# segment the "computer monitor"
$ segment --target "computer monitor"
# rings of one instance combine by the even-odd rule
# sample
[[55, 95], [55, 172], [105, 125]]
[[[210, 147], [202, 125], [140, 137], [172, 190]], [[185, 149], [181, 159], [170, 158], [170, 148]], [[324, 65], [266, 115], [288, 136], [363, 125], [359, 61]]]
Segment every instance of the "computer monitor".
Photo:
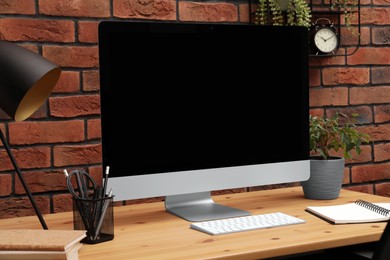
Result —
[[99, 24], [99, 39], [101, 118], [103, 167], [110, 167], [108, 189], [112, 188], [116, 201], [164, 196], [167, 211], [190, 221], [199, 221], [251, 214], [243, 209], [235, 209], [214, 203], [210, 191], [265, 185], [297, 182], [309, 179], [308, 92], [308, 33], [305, 27], [261, 26], [254, 25], [126, 21], [104, 21]]

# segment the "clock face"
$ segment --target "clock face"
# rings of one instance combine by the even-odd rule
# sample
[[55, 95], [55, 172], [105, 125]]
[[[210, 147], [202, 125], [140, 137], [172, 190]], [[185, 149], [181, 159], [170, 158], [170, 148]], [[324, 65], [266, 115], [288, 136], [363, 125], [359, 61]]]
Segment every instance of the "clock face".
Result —
[[322, 28], [321, 28], [315, 33], [314, 38], [314, 43], [317, 49], [320, 51], [324, 53], [328, 53], [332, 52], [337, 48], [338, 44], [338, 39], [336, 34], [335, 31], [330, 28], [326, 27]]

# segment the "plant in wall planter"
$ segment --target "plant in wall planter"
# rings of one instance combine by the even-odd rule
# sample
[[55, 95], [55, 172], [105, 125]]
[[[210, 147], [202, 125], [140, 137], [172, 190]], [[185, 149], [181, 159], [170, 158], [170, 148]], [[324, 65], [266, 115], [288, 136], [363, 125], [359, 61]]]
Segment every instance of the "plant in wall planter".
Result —
[[255, 23], [261, 25], [287, 25], [304, 26], [310, 29], [311, 23], [311, 10], [308, 4], [305, 0], [258, 0], [258, 3], [255, 14]]
[[352, 30], [352, 25], [358, 6], [358, 0], [333, 0], [331, 3], [331, 10], [340, 11], [343, 13], [344, 17], [344, 23], [348, 30]]
[[[332, 117], [319, 117], [310, 115], [309, 119], [310, 133], [310, 149], [313, 154], [310, 161], [310, 176], [309, 180], [302, 182], [302, 186], [305, 197], [311, 199], [334, 199], [338, 198], [342, 185], [344, 173], [345, 159], [353, 158], [352, 151], [355, 151], [358, 156], [361, 152], [360, 146], [364, 143], [369, 143], [370, 139], [369, 135], [358, 131], [355, 124], [355, 120], [358, 115], [355, 114], [350, 117], [341, 113], [337, 113]], [[339, 150], [343, 151], [343, 157], [332, 156], [329, 152], [333, 151], [338, 152]]]

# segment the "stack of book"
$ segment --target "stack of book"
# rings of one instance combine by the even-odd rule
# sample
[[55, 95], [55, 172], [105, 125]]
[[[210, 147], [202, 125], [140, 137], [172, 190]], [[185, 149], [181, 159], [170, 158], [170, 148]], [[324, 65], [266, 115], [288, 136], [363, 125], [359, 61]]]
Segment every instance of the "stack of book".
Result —
[[18, 230], [0, 230], [0, 259], [15, 259], [20, 260], [24, 259], [35, 260], [43, 260], [48, 259], [55, 260], [59, 259], [72, 260], [78, 260], [78, 252], [83, 243], [79, 242], [86, 236], [86, 231], [80, 230], [47, 230], [22, 229]]

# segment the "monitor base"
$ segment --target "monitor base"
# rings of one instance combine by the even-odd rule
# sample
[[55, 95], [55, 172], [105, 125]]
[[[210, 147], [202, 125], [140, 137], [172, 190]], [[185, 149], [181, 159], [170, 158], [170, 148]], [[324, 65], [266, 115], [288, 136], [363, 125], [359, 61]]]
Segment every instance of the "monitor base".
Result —
[[222, 205], [215, 203], [211, 197], [211, 192], [201, 192], [199, 193], [193, 193], [189, 194], [177, 195], [166, 196], [165, 201], [165, 207], [168, 212], [189, 221], [194, 222], [204, 221], [218, 219], [236, 217], [247, 216], [252, 214], [250, 212]]

